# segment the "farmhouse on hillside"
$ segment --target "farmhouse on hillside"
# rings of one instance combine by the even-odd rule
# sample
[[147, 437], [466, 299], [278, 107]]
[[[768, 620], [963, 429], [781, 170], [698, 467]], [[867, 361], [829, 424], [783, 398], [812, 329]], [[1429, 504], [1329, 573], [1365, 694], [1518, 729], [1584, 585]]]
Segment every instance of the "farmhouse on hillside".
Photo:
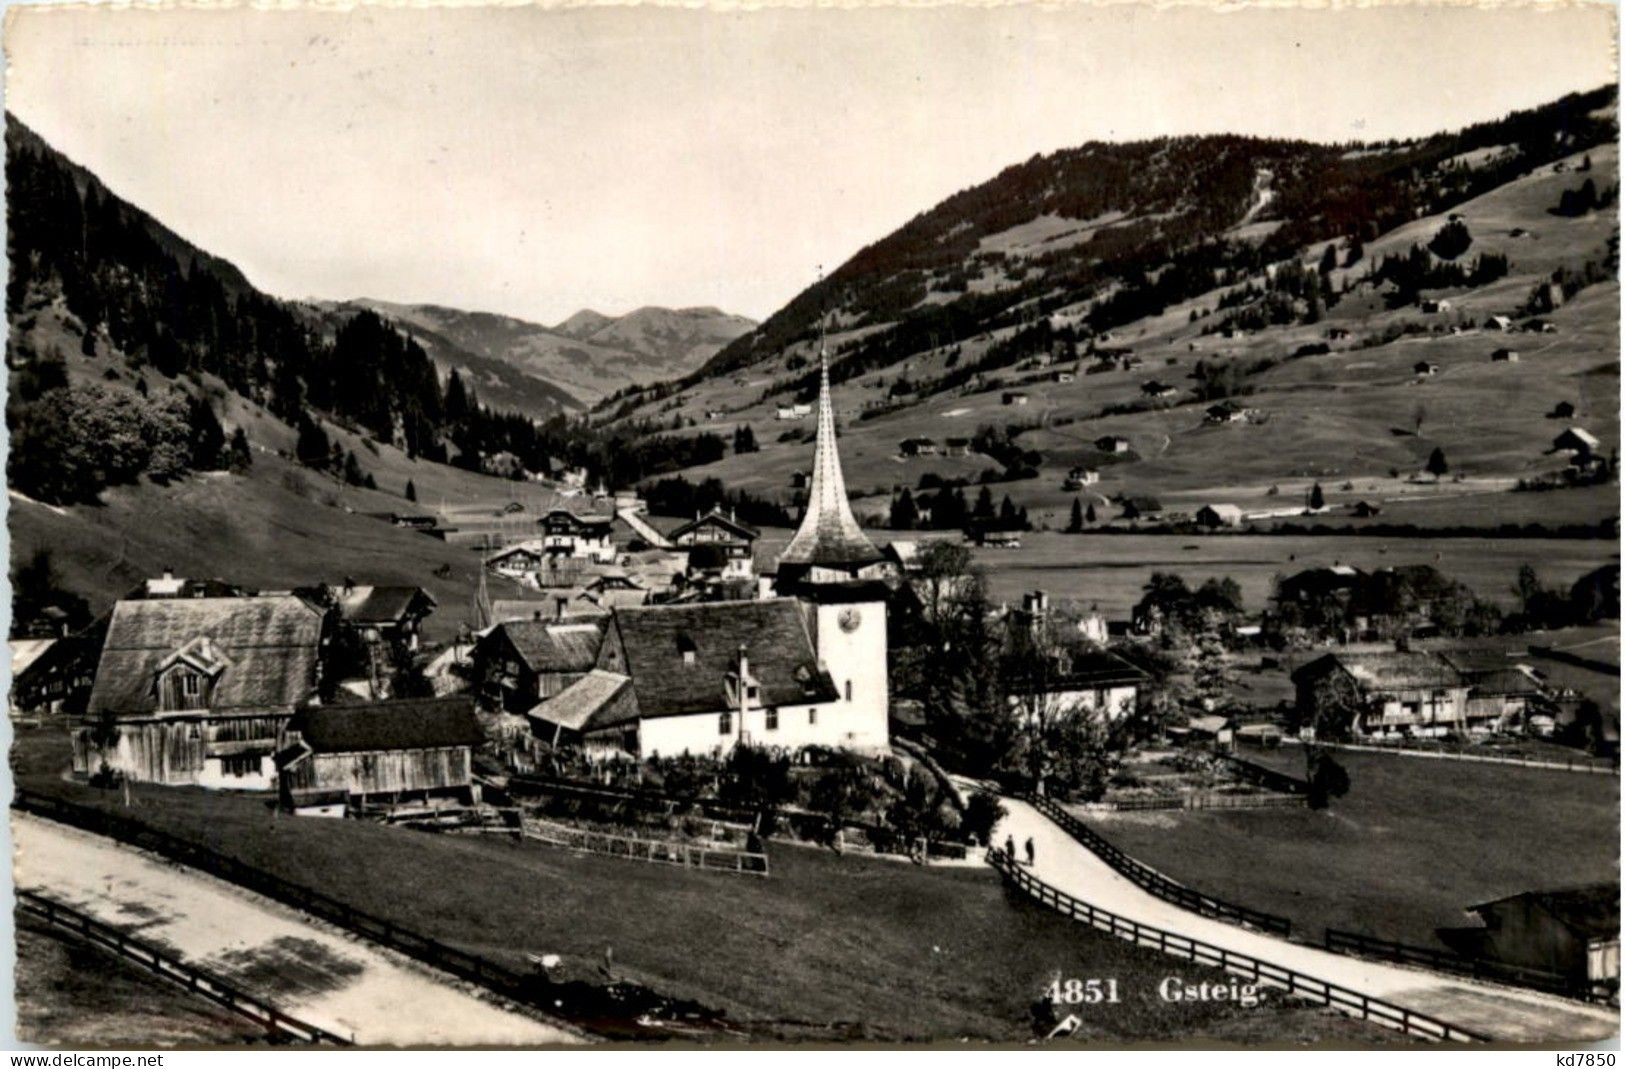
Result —
[[1205, 409], [1204, 422], [1211, 424], [1220, 424], [1245, 421], [1246, 411], [1243, 406], [1232, 400], [1226, 400]]
[[1574, 459], [1583, 459], [1595, 455], [1600, 446], [1600, 441], [1593, 435], [1582, 428], [1571, 426], [1559, 434], [1553, 441], [1552, 450], [1556, 452], [1566, 452]]
[[283, 728], [275, 756], [280, 800], [286, 809], [342, 816], [351, 805], [396, 803], [448, 797], [465, 802], [473, 801], [472, 749], [485, 741], [469, 695], [360, 704], [307, 707], [298, 711]]
[[1127, 453], [1130, 449], [1130, 443], [1127, 438], [1117, 435], [1107, 435], [1096, 439], [1094, 443], [1096, 450], [1111, 454], [1120, 454]]
[[1498, 362], [1515, 363], [1519, 362], [1520, 356], [1519, 351], [1512, 349], [1503, 347], [1495, 350], [1492, 354], [1491, 358], [1492, 362]]
[[1430, 361], [1419, 361], [1413, 366], [1413, 370], [1416, 375], [1426, 377], [1430, 377], [1438, 373], [1440, 369], [1438, 364]]
[[[293, 594], [237, 597], [122, 600], [113, 607], [85, 715], [73, 725], [73, 768], [78, 773], [96, 773], [103, 764], [135, 781], [268, 790], [272, 785], [271, 757], [281, 728], [297, 708], [317, 699], [326, 637], [326, 612]], [[117, 730], [110, 740], [102, 727], [109, 723]]]
[[1241, 526], [1244, 517], [1241, 509], [1234, 504], [1205, 504], [1195, 515], [1195, 522], [1201, 526], [1212, 528]]

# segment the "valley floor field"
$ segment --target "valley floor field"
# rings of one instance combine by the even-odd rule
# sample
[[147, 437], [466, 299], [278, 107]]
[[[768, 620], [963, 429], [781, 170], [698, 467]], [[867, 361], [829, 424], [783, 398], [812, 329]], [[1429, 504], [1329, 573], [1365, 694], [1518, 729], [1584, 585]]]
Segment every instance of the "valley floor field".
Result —
[[[1598, 539], [1447, 538], [1394, 538], [1358, 535], [1253, 535], [1067, 534], [1055, 532], [1024, 532], [1019, 549], [975, 549], [975, 561], [986, 569], [993, 597], [1016, 602], [1024, 592], [1042, 588], [1054, 599], [1095, 606], [1110, 619], [1126, 619], [1153, 572], [1178, 573], [1192, 588], [1209, 578], [1233, 578], [1241, 586], [1246, 611], [1253, 615], [1267, 607], [1275, 576], [1338, 563], [1369, 569], [1424, 563], [1469, 586], [1479, 596], [1508, 608], [1514, 603], [1513, 585], [1520, 565], [1533, 564], [1544, 584], [1565, 588], [1583, 574], [1619, 558], [1618, 542]], [[757, 545], [757, 561], [769, 565], [788, 541], [789, 532], [770, 530]], [[957, 533], [872, 531], [870, 536], [883, 546], [887, 540], [959, 539]]]
[[[1433, 929], [1466, 925], [1465, 907], [1533, 889], [1556, 889], [1619, 879], [1619, 780], [1615, 777], [1338, 750], [1333, 756], [1348, 772], [1352, 787], [1327, 810], [1291, 809], [1133, 813], [1079, 813], [1115, 845], [1176, 880], [1223, 899], [1291, 918], [1297, 937], [1318, 943], [1326, 926], [1442, 949]], [[1302, 748], [1287, 746], [1275, 751], [1244, 750], [1243, 754], [1297, 776], [1305, 774]]]
[[1032, 1037], [1032, 1006], [1056, 977], [1115, 976], [1121, 981], [1123, 1004], [1086, 1016], [1078, 1039], [1108, 1043], [1167, 1040], [1281, 1044], [1405, 1042], [1401, 1036], [1319, 1009], [1275, 1003], [1247, 1011], [1230, 1004], [1164, 1003], [1155, 988], [1172, 971], [1194, 981], [1221, 977], [1088, 930], [1006, 891], [992, 870], [980, 867], [934, 868], [774, 844], [771, 878], [762, 880], [643, 864], [500, 840], [435, 835], [359, 822], [278, 818], [260, 798], [172, 789], [139, 788], [131, 810], [111, 796], [42, 776], [28, 778], [34, 789], [104, 806], [194, 841], [509, 966], [527, 968], [525, 954], [561, 953], [571, 974], [597, 980], [608, 949], [616, 976], [726, 1011], [732, 1023], [758, 1038], [1024, 1041]]

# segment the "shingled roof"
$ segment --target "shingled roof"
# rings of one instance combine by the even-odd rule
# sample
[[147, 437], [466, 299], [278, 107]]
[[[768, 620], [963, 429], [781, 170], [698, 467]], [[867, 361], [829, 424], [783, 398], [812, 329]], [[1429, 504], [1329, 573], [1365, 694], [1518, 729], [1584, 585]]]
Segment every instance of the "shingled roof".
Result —
[[212, 711], [288, 710], [308, 698], [317, 686], [322, 613], [294, 595], [256, 597], [161, 599], [119, 601], [112, 611], [88, 706], [90, 715], [108, 711], [121, 716], [143, 716], [157, 711], [155, 675], [161, 665], [183, 651], [196, 652], [202, 639], [219, 671], [209, 698]]
[[1620, 885], [1616, 882], [1570, 888], [1525, 892], [1467, 908], [1468, 912], [1481, 914], [1496, 907], [1526, 899], [1533, 901], [1582, 939], [1617, 937], [1620, 929]]
[[1338, 652], [1326, 655], [1303, 666], [1292, 674], [1295, 681], [1300, 675], [1312, 677], [1333, 668], [1341, 668], [1364, 689], [1426, 689], [1460, 687], [1464, 685], [1462, 674], [1444, 658], [1435, 653], [1390, 651], [1365, 653]]
[[564, 620], [551, 619], [510, 621], [498, 624], [483, 642], [507, 642], [531, 672], [587, 672], [597, 663], [604, 632], [598, 621], [567, 616]]
[[760, 683], [760, 703], [764, 708], [835, 701], [839, 695], [827, 672], [819, 667], [812, 639], [798, 603], [794, 599], [776, 598], [764, 600], [653, 606], [620, 610], [613, 618], [614, 643], [600, 659], [600, 667], [624, 672], [631, 678], [640, 717], [649, 718], [721, 711], [727, 704], [725, 681], [737, 668], [741, 646], [748, 657], [750, 674]]
[[305, 746], [315, 753], [339, 753], [474, 746], [484, 742], [484, 734], [474, 714], [472, 697], [466, 695], [427, 699], [412, 699], [352, 705], [317, 706], [301, 709], [288, 724], [289, 733], [298, 732]]
[[399, 622], [416, 610], [426, 614], [438, 605], [433, 597], [421, 588], [413, 586], [354, 586], [336, 591], [336, 601], [342, 618], [350, 624], [390, 624]]
[[600, 669], [595, 669], [559, 692], [534, 706], [526, 715], [530, 718], [578, 732], [636, 719], [638, 708], [630, 687], [630, 679], [625, 675]]

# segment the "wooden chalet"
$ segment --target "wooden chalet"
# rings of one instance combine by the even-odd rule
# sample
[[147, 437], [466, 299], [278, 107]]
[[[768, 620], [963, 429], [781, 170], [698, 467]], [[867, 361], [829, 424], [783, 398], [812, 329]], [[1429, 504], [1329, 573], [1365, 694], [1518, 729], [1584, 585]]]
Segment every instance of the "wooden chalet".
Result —
[[[85, 713], [73, 730], [73, 770], [93, 774], [105, 765], [135, 781], [265, 790], [272, 786], [271, 756], [283, 725], [298, 707], [315, 699], [321, 680], [327, 616], [323, 610], [292, 594], [246, 597], [124, 600], [112, 610]], [[111, 722], [115, 739], [98, 741], [99, 727]]]
[[604, 622], [597, 617], [556, 616], [509, 621], [497, 624], [476, 642], [470, 655], [479, 694], [487, 707], [523, 714], [540, 701], [558, 693], [595, 667], [604, 635]]
[[695, 569], [695, 551], [705, 547], [715, 547], [711, 553], [700, 555], [708, 560], [721, 555], [721, 573], [726, 576], [749, 577], [753, 572], [753, 546], [761, 534], [756, 529], [738, 521], [732, 512], [724, 513], [719, 508], [674, 528], [669, 537], [676, 547], [690, 549], [690, 571]]
[[302, 708], [287, 722], [280, 736], [275, 758], [281, 804], [294, 811], [344, 809], [361, 802], [396, 803], [446, 796], [469, 801], [473, 786], [472, 750], [485, 741], [469, 695]]
[[612, 539], [614, 516], [594, 514], [581, 515], [564, 508], [554, 508], [537, 521], [543, 532], [542, 547], [547, 554], [589, 558], [603, 562], [613, 561], [617, 552]]
[[437, 602], [427, 591], [415, 586], [388, 586], [358, 585], [348, 579], [333, 593], [333, 601], [341, 626], [351, 630], [367, 644], [396, 644], [410, 650], [417, 649], [421, 621], [435, 610]]

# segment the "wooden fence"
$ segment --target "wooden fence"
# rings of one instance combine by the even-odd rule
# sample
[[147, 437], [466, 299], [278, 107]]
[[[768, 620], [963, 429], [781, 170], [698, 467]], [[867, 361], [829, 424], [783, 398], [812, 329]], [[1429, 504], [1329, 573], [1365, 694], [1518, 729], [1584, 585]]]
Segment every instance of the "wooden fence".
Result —
[[1291, 937], [1290, 919], [1231, 903], [1196, 891], [1172, 880], [1119, 849], [1049, 798], [1024, 795], [1023, 799], [1057, 824], [1079, 843], [1106, 862], [1111, 868], [1154, 896], [1204, 916], [1252, 927], [1284, 937]]
[[546, 844], [610, 856], [722, 872], [732, 872], [765, 877], [769, 876], [769, 863], [767, 854], [733, 850], [713, 849], [673, 840], [646, 839], [560, 825], [555, 823], [526, 818], [522, 823], [523, 836]]
[[1224, 794], [1210, 791], [1175, 796], [1119, 799], [1114, 801], [1092, 804], [1091, 808], [1123, 812], [1169, 810], [1297, 808], [1307, 807], [1307, 795], [1257, 794]]
[[301, 1043], [350, 1046], [354, 1041], [281, 1011], [274, 1004], [257, 997], [213, 973], [186, 962], [150, 944], [37, 891], [17, 889], [17, 908], [82, 942], [98, 946], [240, 1016], [265, 1029], [268, 1035], [288, 1038]]
[[1526, 968], [1378, 938], [1352, 932], [1327, 928], [1325, 934], [1325, 948], [1334, 952], [1422, 967], [1515, 986], [1525, 987], [1592, 1002], [1618, 1002], [1618, 984], [1575, 980], [1561, 974]]
[[[1619, 765], [1591, 759], [1568, 759], [1561, 761], [1544, 759], [1501, 757], [1437, 748], [1421, 747], [1407, 743], [1366, 743], [1321, 742], [1313, 744], [1326, 749], [1396, 755], [1410, 757], [1515, 766], [1547, 770], [1619, 776]], [[1290, 743], [1304, 745], [1299, 739], [1287, 738]]]
[[1164, 954], [1205, 965], [1338, 1009], [1345, 1013], [1431, 1041], [1484, 1042], [1489, 1038], [1429, 1016], [1256, 958], [1125, 918], [1086, 903], [1040, 880], [1000, 851], [988, 852], [988, 860], [1006, 879], [1041, 903], [1076, 920], [1142, 947], [1153, 948]]

